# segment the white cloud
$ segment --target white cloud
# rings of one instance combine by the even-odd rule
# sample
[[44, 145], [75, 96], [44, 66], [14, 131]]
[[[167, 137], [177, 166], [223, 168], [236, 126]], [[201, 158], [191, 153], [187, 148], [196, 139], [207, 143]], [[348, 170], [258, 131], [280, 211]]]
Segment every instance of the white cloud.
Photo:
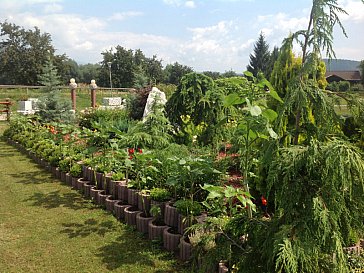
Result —
[[175, 0], [163, 0], [164, 3], [171, 6], [178, 7], [195, 8], [196, 6], [196, 5], [195, 1], [191, 1]]
[[344, 10], [349, 14], [347, 15], [344, 14], [340, 15], [341, 20], [346, 21], [352, 21], [357, 23], [361, 22], [364, 22], [364, 4], [359, 0], [353, 1], [355, 0], [342, 0], [338, 3], [344, 8]]
[[49, 4], [44, 7], [44, 12], [47, 13], [58, 13], [62, 11], [63, 9], [62, 5], [61, 5], [55, 3], [51, 3], [53, 4]]
[[185, 3], [185, 7], [190, 8], [195, 8], [196, 6], [195, 2], [193, 1], [186, 1]]
[[127, 20], [125, 19], [141, 16], [145, 14], [143, 12], [135, 11], [126, 11], [128, 12], [123, 12], [115, 13], [107, 20], [114, 20], [118, 21]]

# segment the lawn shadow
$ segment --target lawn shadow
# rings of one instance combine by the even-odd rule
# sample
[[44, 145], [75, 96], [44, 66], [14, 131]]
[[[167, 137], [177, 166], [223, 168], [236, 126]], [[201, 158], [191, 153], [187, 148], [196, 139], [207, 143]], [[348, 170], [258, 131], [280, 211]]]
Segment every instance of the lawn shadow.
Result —
[[96, 234], [101, 236], [105, 236], [107, 234], [105, 233], [113, 232], [115, 231], [117, 227], [114, 221], [109, 220], [107, 221], [97, 222], [99, 221], [93, 218], [92, 218], [85, 220], [84, 223], [66, 223], [61, 225], [65, 228], [60, 232], [68, 234], [69, 238], [82, 237], [86, 237], [92, 234]]
[[83, 209], [87, 208], [92, 210], [92, 206], [87, 206], [87, 204], [80, 194], [76, 192], [71, 192], [61, 193], [60, 190], [58, 190], [48, 193], [41, 193], [39, 192], [35, 193], [30, 197], [23, 201], [28, 202], [32, 202], [32, 206], [39, 206], [48, 209], [52, 209], [60, 207], [63, 207], [75, 210]]
[[51, 183], [58, 182], [58, 180], [53, 177], [51, 173], [48, 173], [44, 171], [44, 169], [38, 166], [36, 166], [32, 167], [38, 169], [34, 171], [29, 171], [13, 173], [9, 175], [16, 179], [17, 179], [16, 183], [27, 184], [25, 185], [32, 184], [38, 184]]
[[126, 264], [135, 265], [140, 264], [157, 270], [156, 272], [164, 273], [177, 272], [173, 267], [169, 270], [158, 270], [159, 265], [155, 263], [156, 259], [163, 261], [168, 261], [176, 259], [172, 254], [164, 250], [162, 250], [160, 246], [149, 242], [145, 242], [146, 239], [141, 237], [139, 239], [135, 232], [124, 232], [124, 234], [120, 236], [114, 241], [104, 246], [100, 247], [97, 256], [101, 258], [106, 267], [110, 271], [115, 270]]
[[10, 146], [6, 145], [5, 144], [4, 142], [4, 148], [3, 146], [1, 152], [0, 157], [4, 157], [4, 158], [8, 157], [12, 157], [20, 154], [19, 153], [19, 152]]

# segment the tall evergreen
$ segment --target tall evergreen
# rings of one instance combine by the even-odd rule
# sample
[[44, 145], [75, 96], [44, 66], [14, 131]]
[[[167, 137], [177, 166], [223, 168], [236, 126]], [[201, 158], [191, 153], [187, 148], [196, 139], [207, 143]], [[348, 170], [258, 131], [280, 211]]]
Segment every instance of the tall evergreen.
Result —
[[60, 96], [60, 91], [58, 88], [60, 84], [60, 78], [57, 70], [51, 61], [47, 60], [46, 64], [43, 68], [43, 74], [39, 75], [38, 78], [40, 83], [45, 86], [45, 90], [47, 94], [43, 97], [40, 100], [37, 104], [38, 108], [38, 114], [40, 118], [43, 122], [57, 122], [68, 123], [72, 121], [74, 116], [70, 109], [72, 109], [70, 101], [65, 99]]
[[56, 68], [50, 59], [48, 59], [45, 65], [42, 70], [44, 72], [38, 76], [38, 80], [40, 84], [44, 85], [46, 87], [46, 91], [51, 91], [61, 85], [61, 82], [60, 77]]
[[256, 77], [258, 73], [258, 72], [262, 72], [265, 76], [267, 78], [269, 78], [271, 69], [270, 66], [270, 57], [269, 46], [267, 42], [266, 43], [265, 38], [262, 32], [261, 32], [259, 37], [257, 41], [254, 45], [254, 51], [250, 56], [250, 61], [248, 67], [247, 65], [247, 70], [251, 72]]

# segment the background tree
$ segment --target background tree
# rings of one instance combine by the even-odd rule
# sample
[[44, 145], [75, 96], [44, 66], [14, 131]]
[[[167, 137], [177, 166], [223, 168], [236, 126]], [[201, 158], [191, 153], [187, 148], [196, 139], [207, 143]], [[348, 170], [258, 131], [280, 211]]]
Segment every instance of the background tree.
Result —
[[201, 73], [215, 80], [221, 77], [221, 73], [220, 72], [210, 71], [204, 71]]
[[250, 55], [250, 59], [248, 67], [247, 65], [247, 70], [251, 72], [256, 78], [258, 74], [258, 72], [262, 72], [266, 78], [269, 78], [270, 74], [270, 57], [269, 46], [265, 40], [265, 38], [262, 32], [261, 32], [257, 41], [254, 45], [253, 53], [251, 54]]
[[112, 83], [113, 87], [135, 87], [139, 88], [147, 85], [151, 83], [155, 84], [163, 79], [163, 67], [160, 60], [155, 55], [150, 58], [146, 57], [140, 49], [134, 51], [118, 45], [114, 50], [109, 50], [102, 53], [103, 57], [103, 60], [100, 64], [98, 81], [100, 86], [110, 86], [109, 69], [108, 62], [111, 62]]
[[164, 70], [165, 78], [165, 83], [169, 83], [172, 84], [177, 85], [179, 84], [182, 77], [187, 74], [193, 72], [193, 69], [190, 67], [180, 64], [177, 62], [173, 63], [175, 64], [167, 64]]
[[80, 82], [81, 78], [81, 76], [79, 66], [76, 61], [73, 60], [68, 57], [64, 54], [60, 55], [55, 55], [53, 60], [54, 64], [57, 69], [58, 73], [63, 84], [66, 85], [68, 84], [71, 78], [75, 78], [76, 82]]
[[32, 30], [26, 30], [14, 24], [6, 22], [0, 23], [0, 34], [1, 38], [0, 45], [0, 83], [5, 84], [16, 84], [35, 85], [37, 82], [38, 75], [42, 73], [42, 69], [48, 58], [52, 57], [55, 51], [51, 43], [51, 36], [47, 33], [41, 33], [39, 29], [36, 27]]
[[87, 63], [89, 64], [79, 65], [78, 64], [79, 72], [79, 77], [78, 82], [83, 83], [90, 83], [92, 79], [97, 79], [97, 82], [100, 82], [98, 81], [99, 77], [100, 65], [98, 64], [93, 64]]
[[359, 67], [360, 69], [361, 79], [363, 86], [364, 84], [364, 61], [363, 59], [360, 63]]

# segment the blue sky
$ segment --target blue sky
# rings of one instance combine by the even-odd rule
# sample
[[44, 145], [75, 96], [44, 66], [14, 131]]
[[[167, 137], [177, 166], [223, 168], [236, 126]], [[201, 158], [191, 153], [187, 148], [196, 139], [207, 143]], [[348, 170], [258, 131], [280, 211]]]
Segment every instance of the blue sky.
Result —
[[[0, 0], [0, 21], [6, 20], [28, 29], [37, 26], [44, 32], [50, 33], [58, 54], [65, 54], [79, 63], [95, 63], [102, 60], [101, 52], [119, 45], [129, 49], [140, 49], [149, 57], [156, 55], [165, 65], [176, 61], [200, 71], [227, 71], [231, 69], [237, 72], [245, 71], [255, 41], [262, 30], [271, 48], [276, 45], [280, 46], [283, 39], [290, 33], [306, 27], [311, 1], [307, 0], [193, 0], [77, 0]], [[357, 60], [364, 60], [364, 4], [359, 0], [339, 0], [340, 5], [349, 12], [349, 16], [342, 16], [341, 19], [347, 31], [349, 38], [345, 38], [339, 31], [335, 32], [334, 49], [338, 58]]]

